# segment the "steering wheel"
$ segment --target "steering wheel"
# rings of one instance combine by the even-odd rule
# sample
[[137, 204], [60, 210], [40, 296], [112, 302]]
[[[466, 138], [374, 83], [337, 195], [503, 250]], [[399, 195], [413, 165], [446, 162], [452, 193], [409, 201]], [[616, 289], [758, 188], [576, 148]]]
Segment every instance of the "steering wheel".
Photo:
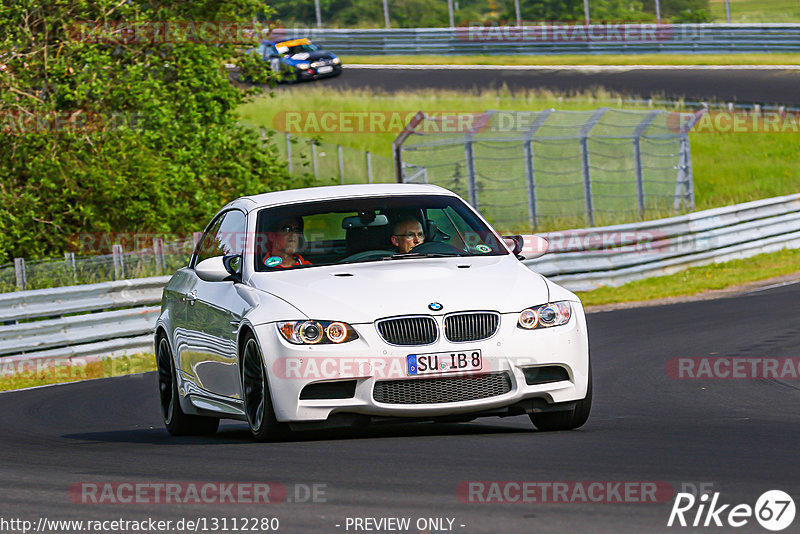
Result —
[[360, 261], [383, 258], [384, 257], [389, 257], [396, 253], [396, 252], [385, 250], [368, 250], [366, 251], [358, 252], [339, 261], [341, 263]]
[[433, 254], [456, 254], [460, 256], [464, 255], [464, 251], [457, 248], [447, 243], [434, 241], [426, 241], [409, 250], [410, 253]]

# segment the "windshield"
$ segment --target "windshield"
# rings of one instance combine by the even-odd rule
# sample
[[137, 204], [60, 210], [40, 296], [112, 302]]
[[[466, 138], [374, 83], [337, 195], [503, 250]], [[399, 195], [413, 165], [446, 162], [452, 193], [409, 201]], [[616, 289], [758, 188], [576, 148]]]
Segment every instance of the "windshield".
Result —
[[292, 56], [299, 53], [308, 53], [317, 51], [320, 49], [316, 44], [311, 43], [305, 44], [290, 46], [278, 46], [277, 49], [280, 53], [284, 55], [288, 55]]
[[509, 253], [505, 245], [490, 228], [471, 211], [460, 199], [449, 196], [418, 195], [398, 197], [378, 197], [325, 201], [262, 209], [258, 214], [255, 265], [256, 272], [287, 268], [304, 268], [336, 264], [404, 260], [433, 257], [458, 257], [504, 255]]

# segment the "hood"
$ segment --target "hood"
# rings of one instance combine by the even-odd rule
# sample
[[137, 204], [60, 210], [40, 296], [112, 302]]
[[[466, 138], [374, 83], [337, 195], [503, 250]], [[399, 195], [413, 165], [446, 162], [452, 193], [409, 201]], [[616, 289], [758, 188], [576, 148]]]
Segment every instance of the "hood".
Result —
[[[303, 313], [307, 318], [344, 321], [352, 324], [369, 323], [379, 318], [401, 315], [418, 314], [440, 315], [465, 310], [494, 310], [502, 313], [519, 312], [526, 307], [547, 302], [548, 296], [547, 284], [542, 276], [530, 270], [512, 256], [411, 259], [316, 267], [279, 272], [255, 273], [249, 281], [255, 287], [290, 303]], [[434, 302], [442, 304], [444, 308], [436, 313], [429, 310], [428, 305]], [[298, 319], [303, 317], [286, 317], [286, 319]]]
[[285, 58], [287, 62], [294, 64], [298, 63], [309, 62], [309, 63], [321, 60], [328, 60], [333, 59], [334, 56], [330, 53], [322, 50], [317, 50], [319, 51], [299, 53], [287, 58]]

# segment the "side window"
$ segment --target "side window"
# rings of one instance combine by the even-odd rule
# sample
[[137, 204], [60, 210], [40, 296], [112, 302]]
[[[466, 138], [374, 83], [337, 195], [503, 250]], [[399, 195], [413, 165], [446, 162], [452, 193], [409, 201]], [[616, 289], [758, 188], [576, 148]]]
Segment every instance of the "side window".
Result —
[[246, 233], [245, 218], [244, 214], [237, 210], [231, 210], [221, 215], [208, 230], [204, 235], [198, 248], [197, 255], [194, 265], [204, 260], [212, 257], [236, 254], [242, 254], [245, 246]]

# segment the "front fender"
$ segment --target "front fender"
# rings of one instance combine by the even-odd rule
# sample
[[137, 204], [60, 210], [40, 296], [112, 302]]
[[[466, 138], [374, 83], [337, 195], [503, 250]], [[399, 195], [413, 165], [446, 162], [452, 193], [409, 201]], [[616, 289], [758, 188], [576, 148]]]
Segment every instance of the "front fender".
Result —
[[250, 308], [243, 317], [243, 325], [245, 322], [255, 327], [264, 324], [277, 321], [307, 319], [308, 317], [299, 309], [285, 300], [271, 293], [248, 286], [237, 284], [237, 290], [242, 298], [250, 304]]

